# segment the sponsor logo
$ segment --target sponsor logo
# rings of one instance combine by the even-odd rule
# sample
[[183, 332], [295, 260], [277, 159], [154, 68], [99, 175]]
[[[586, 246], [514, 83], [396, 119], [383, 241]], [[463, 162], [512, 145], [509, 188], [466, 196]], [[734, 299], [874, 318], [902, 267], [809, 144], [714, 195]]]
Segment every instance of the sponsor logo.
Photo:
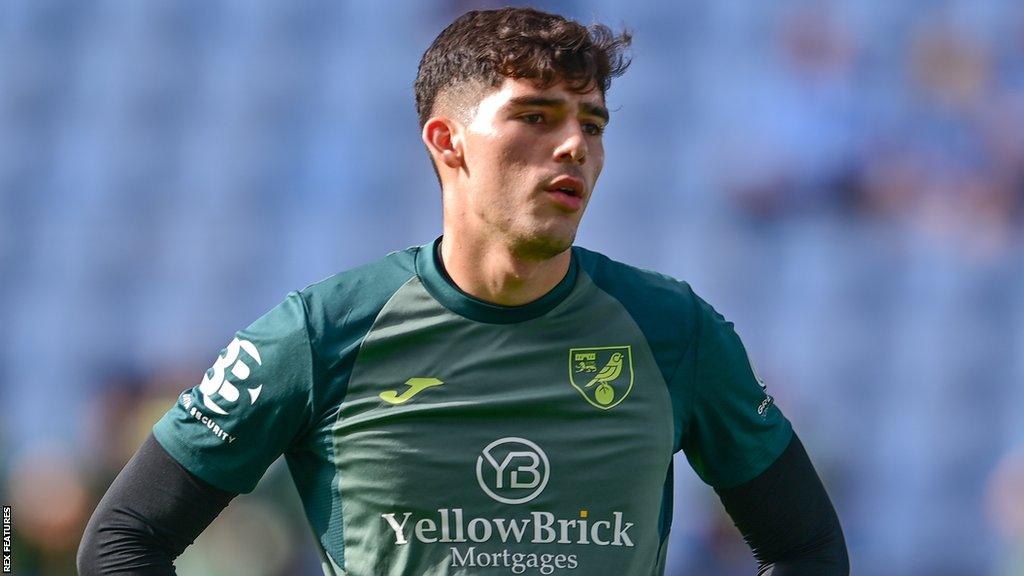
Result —
[[444, 384], [444, 382], [436, 378], [423, 378], [418, 377], [409, 379], [404, 383], [410, 387], [400, 394], [393, 390], [382, 392], [378, 395], [382, 400], [393, 405], [399, 405], [408, 401], [423, 390]]
[[573, 348], [569, 350], [569, 374], [570, 382], [590, 404], [603, 410], [608, 410], [616, 406], [624, 400], [632, 390], [634, 377], [631, 346], [621, 346], [582, 348]]
[[451, 547], [451, 567], [508, 567], [513, 574], [523, 574], [529, 569], [535, 569], [541, 574], [548, 575], [553, 573], [555, 569], [563, 569], [574, 570], [579, 566], [578, 555], [574, 554], [547, 554], [525, 553], [510, 553], [507, 548], [499, 552], [489, 552], [477, 551], [476, 547], [472, 545], [461, 554], [459, 548]]
[[[486, 545], [496, 541], [502, 544], [565, 545], [584, 545], [631, 548], [635, 546], [629, 532], [635, 524], [625, 521], [622, 512], [613, 512], [611, 518], [598, 520], [589, 519], [587, 511], [580, 511], [579, 518], [560, 518], [548, 511], [534, 511], [521, 518], [503, 518], [467, 517], [462, 508], [449, 509], [441, 508], [432, 516], [413, 519], [413, 512], [380, 514], [382, 519], [394, 534], [394, 544], [400, 546], [408, 545], [413, 541], [425, 544], [463, 544], [469, 542]], [[505, 547], [484, 550], [474, 546], [449, 546], [449, 567], [504, 567], [514, 574], [522, 574], [531, 569], [545, 575], [552, 574], [555, 569], [575, 570], [579, 565], [578, 554], [521, 552]]]
[[774, 399], [767, 391], [767, 387], [765, 381], [761, 378], [756, 369], [752, 360], [747, 352], [748, 363], [751, 369], [751, 372], [758, 384], [764, 394], [764, 398], [759, 405], [756, 412], [764, 419], [766, 419], [768, 408], [773, 404]]
[[521, 518], [502, 518], [468, 517], [462, 508], [440, 508], [435, 515], [426, 516], [413, 520], [413, 512], [389, 513], [380, 515], [395, 536], [395, 545], [407, 545], [413, 540], [424, 544], [473, 542], [480, 544], [497, 540], [503, 543], [554, 544], [571, 544], [622, 547], [635, 547], [629, 532], [635, 524], [625, 521], [623, 512], [613, 512], [610, 519], [593, 520], [586, 511], [581, 511], [578, 518], [561, 518], [548, 511], [533, 511]]
[[[251, 375], [251, 370], [248, 364], [240, 358], [240, 354], [243, 350], [258, 366], [263, 364], [259, 352], [251, 341], [235, 338], [231, 342], [207, 372], [199, 386], [205, 407], [215, 413], [221, 415], [227, 415], [228, 411], [215, 401], [215, 397], [219, 397], [224, 401], [233, 404], [239, 400], [240, 394], [239, 389], [226, 378], [226, 373], [230, 367], [230, 373], [239, 383], [244, 381]], [[259, 396], [263, 385], [252, 388], [247, 388], [250, 404], [254, 404]]]
[[757, 413], [763, 418], [767, 418], [767, 414], [768, 408], [774, 403], [774, 398], [766, 392], [765, 397], [759, 405], [757, 411]]
[[211, 432], [222, 440], [232, 444], [237, 438], [229, 434], [218, 424], [210, 417], [206, 415], [194, 406], [188, 407], [191, 403], [191, 397], [186, 394], [182, 394], [182, 402], [188, 411], [189, 415], [208, 428]]
[[520, 504], [528, 502], [539, 496], [546, 486], [550, 475], [550, 463], [544, 451], [536, 444], [523, 438], [508, 437], [496, 440], [485, 447], [476, 462], [476, 473], [478, 482], [483, 491], [494, 500], [507, 504]]
[[[558, 570], [576, 570], [581, 565], [575, 546], [588, 546], [634, 548], [631, 532], [635, 524], [626, 520], [623, 511], [613, 511], [608, 515], [599, 515], [585, 509], [566, 517], [544, 510], [524, 511], [514, 517], [475, 516], [461, 508], [438, 508], [435, 513], [404, 511], [379, 514], [381, 520], [393, 535], [394, 546], [425, 545], [448, 545], [448, 564], [450, 568], [505, 568], [513, 574], [538, 573], [548, 576]], [[505, 437], [492, 442], [483, 449], [476, 462], [477, 478], [483, 491], [498, 502], [516, 504], [532, 501], [544, 490], [551, 472], [548, 457], [537, 444], [521, 437]], [[555, 552], [547, 553], [537, 547], [550, 545]], [[516, 545], [529, 545], [528, 552], [517, 551]]]

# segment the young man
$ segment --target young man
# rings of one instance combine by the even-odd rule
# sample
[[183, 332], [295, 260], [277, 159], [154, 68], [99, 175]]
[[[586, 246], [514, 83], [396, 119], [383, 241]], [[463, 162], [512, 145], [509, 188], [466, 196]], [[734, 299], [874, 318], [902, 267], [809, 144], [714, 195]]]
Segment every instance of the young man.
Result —
[[766, 572], [817, 576], [848, 573], [845, 545], [834, 510], [798, 439], [755, 375], [742, 345], [729, 324], [683, 282], [626, 266], [572, 244], [603, 163], [602, 132], [609, 118], [604, 97], [612, 77], [623, 73], [629, 37], [529, 9], [504, 9], [465, 14], [443, 31], [423, 57], [415, 87], [423, 139], [432, 157], [443, 192], [444, 236], [293, 293], [286, 301], [236, 335], [197, 387], [185, 391], [108, 491], [91, 520], [78, 557], [82, 574], [173, 574], [172, 560], [204, 529], [235, 494], [251, 491], [271, 462], [284, 453], [317, 539], [325, 575], [515, 574], [662, 575], [671, 519], [672, 456], [682, 449], [696, 472], [717, 491]]

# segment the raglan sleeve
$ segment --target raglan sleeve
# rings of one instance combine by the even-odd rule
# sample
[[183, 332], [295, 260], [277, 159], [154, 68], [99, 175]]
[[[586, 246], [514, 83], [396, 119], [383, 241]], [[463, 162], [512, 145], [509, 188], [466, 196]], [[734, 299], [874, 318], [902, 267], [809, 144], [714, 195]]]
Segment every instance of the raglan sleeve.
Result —
[[741, 484], [755, 477], [766, 469], [782, 454], [791, 439], [792, 429], [790, 423], [775, 404], [764, 383], [757, 375], [749, 356], [733, 325], [705, 301], [691, 292], [694, 314], [694, 338], [679, 376], [688, 400], [684, 414], [682, 447], [690, 464], [705, 483], [719, 489], [727, 488]]
[[300, 294], [292, 292], [282, 303], [239, 332], [222, 351], [197, 385], [182, 392], [174, 405], [153, 427], [153, 434], [162, 447], [187, 470], [215, 487], [234, 493], [247, 493], [252, 491], [270, 464], [302, 436], [312, 418], [313, 361], [304, 303]]

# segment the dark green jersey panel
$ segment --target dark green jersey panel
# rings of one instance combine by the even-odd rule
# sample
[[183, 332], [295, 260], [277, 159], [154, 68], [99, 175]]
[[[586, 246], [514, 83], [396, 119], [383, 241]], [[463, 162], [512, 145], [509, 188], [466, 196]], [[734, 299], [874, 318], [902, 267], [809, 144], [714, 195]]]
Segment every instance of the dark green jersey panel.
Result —
[[756, 376], [752, 363], [732, 324], [700, 298], [695, 296], [697, 312], [697, 334], [695, 347], [689, 361], [677, 374], [670, 386], [678, 386], [687, 393], [688, 398], [683, 439], [683, 450], [694, 469], [705, 482], [719, 489], [734, 487], [754, 478], [779, 457], [788, 445], [792, 434], [791, 426], [767, 392], [764, 383]]
[[166, 450], [196, 476], [223, 490], [239, 493], [250, 492], [272, 462], [305, 433], [313, 419], [311, 392], [313, 367], [302, 298], [292, 292], [284, 302], [241, 331], [221, 353], [198, 385], [182, 393], [177, 403], [154, 427], [154, 436]]
[[[332, 425], [336, 417], [338, 407], [347, 390], [348, 377], [363, 339], [382, 308], [401, 286], [415, 276], [415, 258], [421, 247], [412, 247], [405, 250], [392, 253], [380, 260], [336, 275], [308, 287], [301, 292], [308, 315], [309, 330], [318, 384], [313, 391], [313, 402], [316, 419], [312, 430], [319, 430]], [[315, 443], [319, 440], [315, 437], [304, 439]]]
[[753, 478], [763, 471], [782, 453], [790, 440], [791, 426], [766, 392], [763, 382], [755, 375], [746, 351], [732, 325], [693, 292], [689, 284], [658, 273], [634, 268], [581, 248], [574, 248], [583, 269], [601, 289], [621, 301], [643, 331], [666, 381], [672, 398], [675, 428], [675, 450], [683, 449], [698, 475], [707, 483], [717, 488], [733, 487]]
[[331, 431], [359, 346], [378, 312], [403, 283], [413, 277], [417, 246], [358, 268], [343, 272], [288, 296], [287, 300], [238, 334], [198, 386], [182, 394], [179, 401], [153, 429], [157, 440], [188, 470], [221, 489], [243, 493], [252, 490], [269, 465], [284, 452], [309, 520], [318, 541], [326, 570], [344, 561], [341, 509]]
[[345, 562], [343, 511], [339, 488], [337, 458], [332, 432], [339, 407], [347, 391], [352, 368], [364, 338], [380, 311], [399, 288], [415, 276], [415, 259], [419, 246], [392, 253], [380, 260], [336, 275], [308, 287], [301, 292], [307, 311], [315, 374], [312, 396], [314, 420], [307, 434], [298, 441], [286, 455], [287, 462], [318, 544], [325, 574], [339, 574]]

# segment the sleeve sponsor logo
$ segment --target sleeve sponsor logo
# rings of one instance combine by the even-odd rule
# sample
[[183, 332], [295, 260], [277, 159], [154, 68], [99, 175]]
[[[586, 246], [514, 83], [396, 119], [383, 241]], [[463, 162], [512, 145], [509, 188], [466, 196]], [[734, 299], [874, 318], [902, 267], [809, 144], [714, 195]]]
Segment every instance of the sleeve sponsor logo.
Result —
[[[233, 443], [237, 438], [230, 434], [211, 418], [194, 406], [190, 407], [186, 404], [190, 404], [191, 399], [188, 395], [183, 395], [183, 402], [190, 416], [203, 425], [212, 433], [223, 441], [225, 441], [229, 444]], [[185, 397], [189, 399], [189, 403], [184, 401]]]
[[[228, 370], [238, 383], [244, 382], [251, 374], [250, 366], [240, 357], [242, 350], [259, 366], [263, 365], [258, 349], [251, 341], [234, 338], [204, 377], [199, 387], [206, 408], [219, 415], [227, 415], [228, 411], [220, 404], [230, 405], [238, 402], [240, 395], [239, 389], [226, 378]], [[255, 403], [262, 389], [261, 385], [254, 388], [246, 388], [251, 404]]]
[[[202, 407], [220, 416], [227, 416], [230, 410], [235, 408], [241, 397], [240, 388], [235, 384], [240, 384], [249, 378], [251, 374], [250, 362], [255, 362], [256, 366], [262, 366], [262, 359], [256, 346], [248, 340], [234, 338], [204, 376], [198, 388], [199, 395], [202, 399], [201, 407], [194, 399], [191, 392], [187, 391], [180, 396], [181, 405], [190, 416], [216, 436], [229, 444], [237, 440], [211, 416], [199, 409]], [[258, 398], [262, 389], [262, 385], [245, 389], [249, 398], [249, 405], [254, 404]], [[234, 379], [234, 383], [228, 379], [228, 373]], [[243, 351], [247, 354], [247, 359], [241, 355]]]

